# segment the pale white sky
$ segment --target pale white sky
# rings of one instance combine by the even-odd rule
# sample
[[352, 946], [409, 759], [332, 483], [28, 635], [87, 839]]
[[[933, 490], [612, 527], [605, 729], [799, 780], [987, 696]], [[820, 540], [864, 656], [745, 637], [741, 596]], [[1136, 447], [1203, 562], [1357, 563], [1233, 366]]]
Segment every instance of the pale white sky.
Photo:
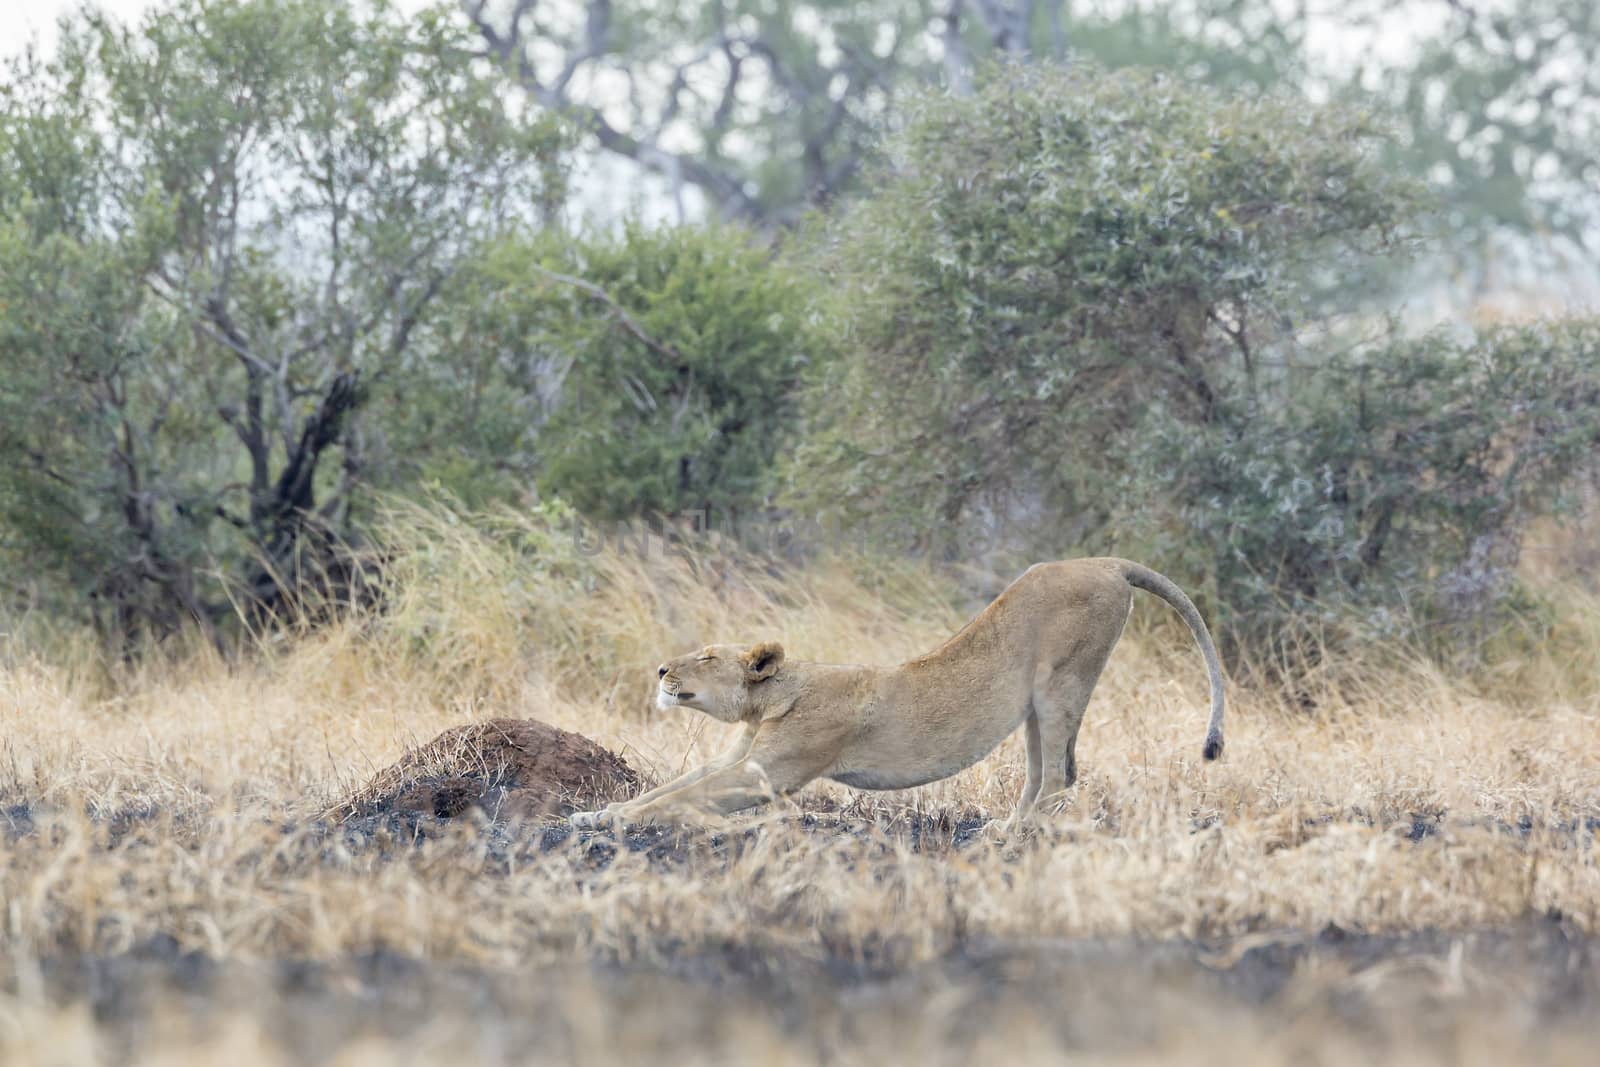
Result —
[[[21, 51], [32, 35], [37, 35], [40, 42], [48, 46], [53, 38], [53, 27], [58, 16], [79, 6], [78, 0], [0, 0], [0, 53], [9, 56]], [[100, 6], [125, 18], [135, 16], [148, 5], [149, 0], [101, 0]]]
[[[1426, 27], [1417, 27], [1414, 7], [1411, 14], [1403, 14], [1398, 10], [1390, 11], [1395, 23], [1364, 33], [1351, 33], [1325, 21], [1313, 27], [1309, 44], [1319, 59], [1336, 63], [1342, 57], [1361, 52], [1377, 52], [1390, 59], [1404, 54], [1416, 32], [1426, 32]], [[23, 48], [31, 33], [38, 34], [41, 41], [48, 44], [53, 34], [52, 27], [58, 16], [80, 5], [81, 0], [0, 0], [0, 54], [13, 54]], [[125, 18], [135, 17], [154, 0], [99, 0], [99, 6]], [[424, 6], [427, 0], [400, 0], [398, 6], [402, 9]]]

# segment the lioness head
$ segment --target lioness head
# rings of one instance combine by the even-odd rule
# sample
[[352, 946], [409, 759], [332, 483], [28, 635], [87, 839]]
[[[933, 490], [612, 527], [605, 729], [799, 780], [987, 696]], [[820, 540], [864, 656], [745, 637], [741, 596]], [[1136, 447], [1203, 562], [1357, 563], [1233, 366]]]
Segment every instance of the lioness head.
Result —
[[750, 709], [752, 688], [774, 676], [784, 661], [784, 651], [777, 642], [761, 642], [750, 646], [714, 645], [667, 661], [658, 667], [657, 707], [664, 709], [679, 706], [693, 707], [723, 721], [739, 722]]

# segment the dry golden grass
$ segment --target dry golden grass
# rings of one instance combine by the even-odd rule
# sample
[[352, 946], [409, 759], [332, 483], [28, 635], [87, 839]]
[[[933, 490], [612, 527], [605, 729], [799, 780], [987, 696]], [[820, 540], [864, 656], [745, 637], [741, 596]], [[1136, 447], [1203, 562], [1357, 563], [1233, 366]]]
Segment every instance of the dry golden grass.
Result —
[[[1206, 938], [1222, 968], [1254, 946], [1302, 940], [1331, 926], [1365, 935], [1464, 937], [1557, 914], [1574, 937], [1600, 935], [1600, 601], [1571, 587], [1543, 629], [1508, 635], [1495, 665], [1466, 680], [1389, 650], [1363, 681], [1360, 665], [1344, 662], [1309, 713], [1279, 690], [1232, 691], [1225, 761], [1201, 763], [1205, 671], [1188, 640], [1147, 597], [1092, 702], [1079, 749], [1081, 782], [1037, 838], [1009, 851], [948, 844], [950, 827], [1008, 813], [1022, 782], [1017, 740], [954, 779], [907, 793], [861, 794], [820, 786], [715, 838], [696, 833], [621, 850], [460, 825], [419, 844], [331, 832], [313, 817], [410, 745], [467, 719], [529, 715], [593, 737], [659, 779], [719, 748], [726, 730], [706, 718], [648, 711], [652, 663], [708, 640], [776, 638], [801, 659], [893, 661], [934, 646], [974, 607], [925, 568], [838, 562], [785, 573], [719, 557], [610, 551], [581, 558], [545, 523], [504, 517], [467, 524], [442, 510], [406, 509], [392, 515], [388, 611], [264, 646], [233, 663], [199, 648], [112, 670], [75, 645], [13, 641], [0, 650], [0, 1061], [79, 1063], [122, 1059], [80, 1001], [49, 992], [52, 960], [116, 957], [162, 939], [233, 968], [286, 960], [340, 962], [375, 952], [497, 974], [560, 973], [595, 962], [647, 972], [738, 952], [802, 969], [844, 960], [873, 972], [915, 973], [983, 944], [1158, 944]], [[1165, 1022], [1140, 1040], [1097, 1046], [1108, 1063], [1162, 1060], [1182, 1033], [1210, 1034], [1195, 1062], [1275, 1061], [1319, 1048], [1332, 1063], [1354, 1047], [1315, 1005], [1348, 988], [1382, 999], [1418, 978], [1330, 964], [1295, 975], [1270, 1018], [1198, 995], [1165, 994], [1141, 971], [1107, 987], [1162, 1001]], [[1595, 1035], [1537, 1028], [1474, 959], [1420, 963], [1426, 996], [1457, 1005], [1447, 1037], [1415, 1054], [1484, 1063], [1515, 1049], [1592, 1062]], [[156, 1062], [277, 1062], [282, 1038], [250, 1002], [194, 1023], [154, 1022], [138, 1054]], [[459, 1011], [430, 1021], [398, 1045], [380, 1036], [338, 1044], [336, 1063], [431, 1062], [439, 1048], [491, 1062], [521, 1062]], [[841, 1023], [857, 1050], [834, 1062], [979, 1055], [989, 1036], [956, 1046], [921, 1013], [870, 1013], [874, 1026]], [[592, 1061], [620, 1054], [591, 975], [567, 980], [553, 1010], [568, 1022], [567, 1053]], [[759, 1033], [763, 1060], [808, 1063], [819, 1047], [754, 1014], [705, 1022], [707, 1063]], [[1010, 1060], [1050, 1060], [1062, 1045], [1044, 1026], [1019, 1023]], [[661, 999], [646, 997], [631, 1032], [671, 1043]], [[1040, 1019], [1036, 1003], [984, 1007], [993, 1018]], [[716, 998], [690, 991], [683, 1002], [712, 1017]], [[963, 994], [933, 990], [933, 1002], [958, 1005]], [[1464, 1010], [1493, 1000], [1498, 1014]]]

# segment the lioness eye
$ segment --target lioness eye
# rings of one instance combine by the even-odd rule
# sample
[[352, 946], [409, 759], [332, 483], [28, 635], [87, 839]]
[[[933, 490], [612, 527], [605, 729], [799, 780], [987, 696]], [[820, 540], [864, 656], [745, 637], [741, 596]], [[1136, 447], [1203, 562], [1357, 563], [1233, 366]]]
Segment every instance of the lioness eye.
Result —
[[698, 657], [697, 658], [697, 662], [705, 662], [713, 660], [717, 657], [713, 655], [703, 655]]

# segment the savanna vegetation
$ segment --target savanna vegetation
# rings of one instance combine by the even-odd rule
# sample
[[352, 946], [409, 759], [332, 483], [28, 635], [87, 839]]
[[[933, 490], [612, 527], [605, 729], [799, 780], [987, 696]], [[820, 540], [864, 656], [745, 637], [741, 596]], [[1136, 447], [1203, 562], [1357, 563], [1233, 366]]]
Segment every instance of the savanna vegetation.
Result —
[[[1594, 475], [1600, 450], [1600, 319], [1552, 293], [1592, 264], [1596, 18], [1587, 3], [1431, 4], [1414, 48], [1330, 66], [1311, 47], [1318, 35], [1383, 32], [1381, 4], [1324, 14], [1267, 2], [770, 2], [160, 0], [130, 23], [85, 7], [65, 19], [51, 47], [13, 53], [0, 79], [0, 1052], [4, 1062], [601, 1062], [652, 1055], [694, 1062], [1217, 1060], [1591, 1061], [1600, 1043], [1600, 603]], [[823, 786], [720, 826], [588, 835], [485, 817], [340, 818], [340, 800], [408, 747], [466, 720], [530, 716], [591, 737], [658, 782], [721, 747], [723, 726], [650, 709], [656, 662], [703, 642], [778, 639], [796, 659], [894, 662], [934, 647], [1032, 560], [1098, 554], [1140, 558], [1190, 589], [1220, 641], [1232, 680], [1227, 759], [1200, 764], [1205, 675], [1180, 625], [1142, 602], [1088, 712], [1074, 786], [1031, 837], [995, 846], [979, 831], [1013, 806], [1024, 773], [1017, 739], [951, 781], [896, 794]]]

